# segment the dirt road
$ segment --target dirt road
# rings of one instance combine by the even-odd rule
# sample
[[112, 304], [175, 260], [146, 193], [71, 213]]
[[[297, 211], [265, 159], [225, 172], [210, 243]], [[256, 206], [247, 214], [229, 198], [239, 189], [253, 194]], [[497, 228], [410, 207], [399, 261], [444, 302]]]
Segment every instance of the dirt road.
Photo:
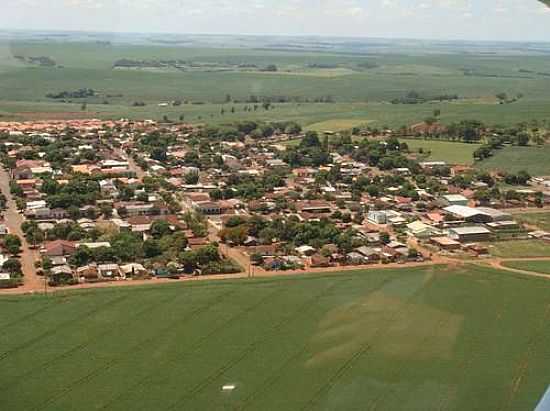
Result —
[[39, 257], [38, 252], [30, 249], [21, 229], [21, 225], [24, 220], [22, 216], [18, 211], [9, 187], [10, 177], [7, 171], [0, 167], [0, 188], [7, 200], [7, 208], [4, 214], [5, 223], [10, 233], [19, 236], [22, 242], [22, 251], [20, 255], [22, 269], [24, 276], [24, 286], [17, 288], [23, 292], [34, 291], [43, 291], [45, 286], [43, 278], [37, 275], [34, 263]]
[[147, 175], [147, 174], [135, 161], [132, 156], [127, 155], [122, 149], [117, 149], [116, 151], [119, 156], [124, 159], [128, 162], [128, 166], [130, 170], [131, 171], [135, 173], [137, 178], [141, 180], [143, 177]]

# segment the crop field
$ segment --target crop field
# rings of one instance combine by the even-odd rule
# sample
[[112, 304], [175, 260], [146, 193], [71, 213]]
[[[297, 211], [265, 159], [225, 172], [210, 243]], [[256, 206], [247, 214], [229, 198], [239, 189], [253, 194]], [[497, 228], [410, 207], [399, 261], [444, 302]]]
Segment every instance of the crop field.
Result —
[[[539, 56], [432, 54], [413, 56], [393, 54], [356, 54], [304, 50], [300, 52], [252, 48], [221, 48], [138, 45], [117, 45], [107, 46], [90, 42], [17, 41], [0, 43], [0, 119], [25, 119], [70, 116], [109, 118], [145, 118], [162, 119], [165, 115], [175, 121], [184, 113], [187, 121], [218, 123], [249, 119], [270, 120], [290, 119], [309, 125], [330, 120], [368, 122], [380, 127], [409, 125], [423, 120], [439, 108], [442, 112], [441, 121], [447, 123], [463, 119], [478, 119], [490, 124], [514, 124], [532, 119], [546, 119], [550, 110], [550, 85], [546, 78], [550, 71], [550, 57]], [[252, 95], [263, 97], [283, 97], [300, 103], [278, 104], [276, 110], [251, 112], [244, 111], [245, 101]], [[393, 99], [403, 98], [412, 89], [428, 99], [456, 93], [461, 99], [451, 102], [430, 102], [422, 104], [388, 104]], [[48, 93], [77, 90], [89, 87], [97, 92], [96, 96], [65, 103], [46, 97]], [[114, 64], [121, 59], [137, 63], [175, 61], [181, 62], [181, 66], [120, 68]], [[506, 92], [509, 96], [524, 95], [514, 104], [496, 104], [495, 93]], [[235, 101], [236, 113], [220, 115], [221, 108], [228, 95]], [[48, 57], [56, 64], [49, 66], [31, 64], [29, 58]], [[176, 107], [159, 107], [158, 104], [175, 100], [188, 101], [192, 103]], [[324, 97], [330, 97], [330, 103], [318, 104], [311, 102]], [[278, 68], [274, 72], [261, 70], [270, 64]], [[134, 102], [145, 102], [146, 107], [133, 107]], [[80, 106], [85, 101], [89, 104], [85, 112], [81, 111]]]
[[419, 152], [420, 149], [424, 154], [429, 153], [428, 159], [434, 161], [444, 161], [450, 164], [457, 164], [470, 165], [474, 162], [473, 154], [475, 150], [480, 146], [476, 144], [469, 144], [454, 142], [430, 140], [408, 139], [403, 141], [406, 142], [411, 152]]
[[546, 389], [550, 378], [548, 355], [550, 343], [550, 289], [545, 281], [479, 267], [452, 268], [438, 267], [395, 270], [378, 270], [257, 280], [230, 281], [64, 292], [51, 296], [0, 297], [0, 410], [298, 410], [404, 409], [425, 410], [532, 410]]
[[504, 263], [504, 266], [515, 269], [534, 272], [542, 274], [546, 274], [550, 275], [550, 261], [539, 261], [535, 260], [531, 261], [519, 260], [517, 261], [508, 261]]
[[492, 256], [503, 258], [525, 258], [546, 257], [550, 257], [550, 244], [544, 242], [539, 240], [515, 240], [513, 241], [497, 242], [489, 247]]
[[516, 173], [522, 170], [528, 171], [531, 175], [538, 176], [546, 176], [550, 175], [550, 162], [548, 161], [550, 157], [550, 146], [543, 146], [539, 147], [506, 147], [500, 150], [495, 151], [494, 156], [486, 160], [477, 163], [478, 167], [485, 170], [500, 170], [512, 173]]
[[335, 132], [352, 129], [353, 127], [366, 126], [369, 122], [368, 120], [354, 119], [336, 119], [334, 120], [329, 120], [311, 124], [307, 126], [307, 130], [315, 131], [320, 132], [328, 131]]
[[545, 231], [550, 231], [550, 212], [538, 212], [536, 213], [532, 213], [514, 214], [514, 218], [518, 220], [519, 222], [533, 226]]

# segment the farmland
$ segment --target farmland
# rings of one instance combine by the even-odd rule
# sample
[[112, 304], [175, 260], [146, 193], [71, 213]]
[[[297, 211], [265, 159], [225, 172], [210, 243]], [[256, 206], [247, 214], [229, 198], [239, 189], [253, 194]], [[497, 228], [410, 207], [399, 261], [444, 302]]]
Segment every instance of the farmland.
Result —
[[[431, 115], [434, 109], [441, 109], [441, 122], [450, 123], [457, 120], [475, 118], [490, 124], [512, 124], [532, 119], [542, 120], [548, 117], [550, 90], [546, 75], [550, 70], [550, 57], [534, 55], [463, 55], [455, 51], [412, 56], [379, 52], [367, 54], [345, 50], [322, 51], [305, 49], [300, 52], [262, 48], [183, 47], [136, 44], [115, 44], [108, 46], [91, 42], [65, 41], [27, 41], [18, 40], [0, 44], [0, 114], [3, 119], [27, 119], [63, 116], [111, 118], [169, 118], [176, 121], [183, 113], [186, 121], [220, 124], [243, 119], [274, 120], [294, 120], [317, 129], [327, 121], [338, 121], [326, 128], [341, 129], [343, 124], [371, 124], [377, 127], [398, 127], [419, 122]], [[278, 103], [273, 110], [245, 111], [246, 101], [252, 95], [271, 98], [284, 98], [287, 103]], [[94, 97], [63, 102], [45, 97], [50, 93], [82, 89], [89, 88], [98, 92]], [[427, 99], [437, 99], [422, 104], [389, 104], [391, 100], [400, 98], [413, 89]], [[524, 96], [512, 104], [497, 104], [495, 93]], [[45, 56], [56, 65], [29, 64], [38, 56]], [[158, 107], [158, 104], [177, 100], [189, 103], [179, 106]], [[139, 67], [113, 67], [121, 58]], [[440, 101], [435, 97], [453, 94], [459, 96], [458, 100]], [[265, 71], [268, 66], [275, 66], [278, 71]], [[135, 107], [134, 102], [144, 102], [145, 106]], [[83, 101], [87, 103], [86, 110], [80, 110]], [[322, 103], [314, 103], [321, 98], [329, 99]], [[166, 61], [169, 66], [156, 67]], [[225, 115], [219, 114], [225, 106]], [[233, 106], [236, 112], [228, 113]]]
[[511, 268], [520, 270], [525, 271], [529, 271], [542, 274], [546, 274], [550, 275], [550, 261], [536, 261], [538, 260], [528, 261], [522, 260], [520, 261], [508, 261], [504, 263], [504, 266]]
[[546, 257], [550, 257], [550, 245], [546, 243], [534, 240], [517, 240], [515, 241], [509, 241], [496, 243], [490, 247], [491, 254], [496, 257], [505, 258], [523, 258]]
[[[488, 410], [532, 410], [547, 386], [550, 375], [547, 365], [550, 332], [548, 328], [550, 291], [543, 280], [520, 278], [482, 267], [455, 269], [435, 267], [403, 270], [385, 270], [270, 279], [187, 284], [60, 293], [50, 296], [7, 297], [0, 299], [1, 352], [0, 357], [0, 409], [13, 410], [81, 410], [104, 409], [114, 410], [225, 409], [282, 410], [307, 409], [397, 409], [406, 403], [409, 409]], [[225, 384], [235, 385], [233, 391], [222, 391]]]
[[506, 147], [495, 152], [494, 156], [477, 164], [479, 168], [486, 170], [500, 170], [512, 173], [516, 173], [522, 170], [526, 170], [533, 175], [550, 175], [550, 163], [548, 160], [550, 157], [550, 146], [544, 146], [540, 147]]

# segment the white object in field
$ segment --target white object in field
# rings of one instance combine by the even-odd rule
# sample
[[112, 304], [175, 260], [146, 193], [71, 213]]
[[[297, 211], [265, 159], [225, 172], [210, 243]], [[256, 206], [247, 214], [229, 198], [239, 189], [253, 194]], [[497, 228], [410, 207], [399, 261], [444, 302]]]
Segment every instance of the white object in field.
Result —
[[237, 387], [233, 384], [227, 384], [222, 387], [222, 391], [232, 391]]

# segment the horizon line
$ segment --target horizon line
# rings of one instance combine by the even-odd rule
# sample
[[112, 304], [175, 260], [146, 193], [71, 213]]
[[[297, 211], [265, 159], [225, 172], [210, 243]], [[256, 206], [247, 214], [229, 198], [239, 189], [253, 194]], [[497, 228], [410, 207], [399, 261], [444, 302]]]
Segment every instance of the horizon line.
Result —
[[230, 36], [235, 37], [241, 36], [252, 37], [280, 37], [295, 38], [299, 37], [308, 38], [329, 38], [333, 39], [376, 40], [405, 41], [423, 41], [449, 43], [481, 43], [524, 44], [529, 43], [546, 44], [550, 44], [550, 40], [534, 39], [523, 40], [517, 39], [476, 39], [454, 38], [408, 37], [400, 37], [348, 35], [329, 34], [307, 33], [264, 33], [260, 34], [256, 33], [215, 33], [183, 32], [145, 31], [118, 31], [96, 30], [45, 29], [33, 28], [0, 28], [0, 33], [20, 32], [45, 34], [54, 33], [104, 34], [121, 35], [142, 35], [193, 36], [216, 37]]

